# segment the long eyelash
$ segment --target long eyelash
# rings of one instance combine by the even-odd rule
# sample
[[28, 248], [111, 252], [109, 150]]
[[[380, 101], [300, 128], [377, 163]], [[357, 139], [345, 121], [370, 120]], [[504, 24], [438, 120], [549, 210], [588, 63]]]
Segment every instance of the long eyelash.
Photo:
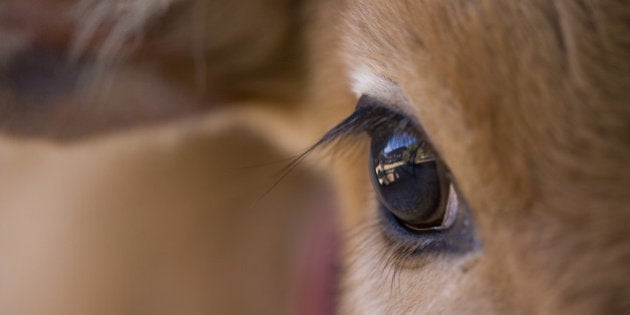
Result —
[[[383, 106], [382, 103], [364, 94], [358, 101], [358, 104], [354, 112], [340, 123], [325, 134], [311, 149], [314, 149], [320, 146], [328, 144], [339, 139], [365, 132], [370, 133], [379, 127], [385, 124], [411, 124], [411, 121], [402, 114]], [[422, 133], [422, 129], [418, 128]]]
[[392, 120], [397, 114], [380, 106], [375, 106], [368, 96], [362, 96], [359, 100], [356, 110], [349, 116], [340, 123], [331, 129], [321, 138], [314, 144], [296, 157], [280, 170], [278, 177], [266, 191], [259, 197], [255, 200], [254, 204], [256, 204], [267, 195], [300, 163], [311, 153], [317, 149], [327, 146], [344, 139], [352, 138], [372, 129], [376, 126]]

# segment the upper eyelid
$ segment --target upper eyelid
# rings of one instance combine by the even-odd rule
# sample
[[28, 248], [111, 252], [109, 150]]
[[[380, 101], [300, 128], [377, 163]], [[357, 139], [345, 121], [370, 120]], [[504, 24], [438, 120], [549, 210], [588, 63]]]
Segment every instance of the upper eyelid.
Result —
[[419, 123], [401, 111], [398, 111], [396, 107], [385, 103], [369, 95], [362, 95], [359, 99], [356, 107], [353, 113], [327, 132], [319, 141], [308, 150], [310, 152], [318, 147], [326, 145], [341, 139], [357, 135], [365, 132], [369, 133], [374, 127], [384, 123], [390, 123], [394, 121], [401, 121], [406, 120], [411, 124], [429, 145], [432, 150], [433, 148], [428, 137]]
[[[355, 111], [341, 122], [329, 130], [311, 149], [334, 142], [340, 139], [366, 132], [369, 125], [377, 124], [381, 121], [388, 119], [390, 115], [378, 115], [385, 112], [386, 108], [382, 106], [365, 105], [374, 102], [369, 96], [363, 95], [359, 99]], [[371, 109], [375, 109], [380, 108], [378, 112]]]

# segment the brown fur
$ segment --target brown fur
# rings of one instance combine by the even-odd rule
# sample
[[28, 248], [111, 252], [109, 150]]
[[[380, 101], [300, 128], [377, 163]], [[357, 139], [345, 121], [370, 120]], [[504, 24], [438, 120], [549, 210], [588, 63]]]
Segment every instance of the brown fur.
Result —
[[[10, 39], [0, 44], [0, 128], [6, 132], [2, 139], [0, 194], [0, 251], [4, 252], [0, 270], [0, 310], [4, 313], [182, 312], [187, 313], [278, 313], [296, 310], [294, 254], [309, 220], [330, 205], [312, 202], [334, 191], [343, 233], [343, 265], [337, 302], [341, 313], [597, 314], [630, 311], [629, 175], [629, 133], [630, 7], [618, 1], [344, 1], [202, 1], [104, 1], [10, 0], [0, 5], [0, 32]], [[312, 155], [264, 199], [257, 199], [275, 181], [276, 167], [243, 167], [264, 164], [300, 152], [353, 109], [348, 75], [359, 69], [387, 79], [401, 87], [396, 99], [405, 112], [417, 118], [450, 168], [472, 212], [481, 250], [459, 255], [432, 253], [395, 259], [392, 247], [381, 235], [362, 145], [355, 149], [360, 157]], [[33, 59], [17, 57], [47, 50], [46, 63], [62, 63], [71, 69], [69, 76], [50, 75], [45, 83], [60, 87], [51, 92], [38, 86], [16, 85], [18, 76]], [[31, 108], [46, 104], [43, 113]], [[70, 63], [56, 55], [72, 56]]]
[[[623, 19], [629, 15], [628, 7], [606, 1], [585, 4], [545, 1], [525, 3], [491, 2], [401, 2], [375, 1], [369, 4], [359, 2], [352, 4], [347, 18], [351, 31], [347, 39], [351, 64], [368, 64], [374, 72], [399, 84], [425, 128], [451, 168], [473, 211], [484, 249], [466, 269], [445, 268], [446, 261], [421, 268], [403, 268], [398, 277], [401, 295], [372, 285], [372, 299], [382, 298], [386, 313], [404, 311], [412, 300], [420, 311], [430, 304], [437, 310], [481, 308], [473, 313], [505, 312], [542, 313], [618, 313], [627, 308], [628, 284], [626, 262], [629, 255], [627, 218], [629, 174], [625, 165], [630, 152], [626, 141], [629, 133], [628, 78], [627, 40], [628, 26]], [[434, 278], [450, 278], [455, 284], [445, 297], [440, 291], [451, 284], [432, 284]], [[361, 305], [362, 293], [350, 304]], [[367, 257], [359, 261], [375, 261]]]

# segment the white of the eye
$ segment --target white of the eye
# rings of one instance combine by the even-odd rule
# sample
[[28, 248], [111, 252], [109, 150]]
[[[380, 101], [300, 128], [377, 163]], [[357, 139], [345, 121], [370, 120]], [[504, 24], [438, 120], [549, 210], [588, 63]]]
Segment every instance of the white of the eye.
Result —
[[454, 188], [451, 183], [448, 189], [448, 197], [446, 203], [444, 217], [440, 226], [430, 227], [424, 228], [420, 228], [404, 224], [408, 228], [417, 231], [436, 231], [449, 229], [453, 224], [457, 216], [459, 204], [457, 194]]
[[458, 197], [456, 191], [452, 185], [449, 185], [449, 195], [447, 201], [445, 212], [445, 216], [443, 222], [440, 227], [442, 229], [446, 229], [450, 228], [453, 224], [457, 215], [458, 210], [459, 206]]

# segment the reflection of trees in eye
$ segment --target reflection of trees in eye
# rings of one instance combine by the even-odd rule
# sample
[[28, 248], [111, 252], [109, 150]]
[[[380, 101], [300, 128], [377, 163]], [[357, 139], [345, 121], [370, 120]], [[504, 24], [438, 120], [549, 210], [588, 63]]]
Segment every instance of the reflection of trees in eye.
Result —
[[434, 157], [429, 150], [421, 146], [420, 142], [415, 142], [408, 146], [398, 148], [392, 151], [386, 156], [381, 156], [381, 160], [377, 161], [374, 171], [378, 182], [380, 186], [387, 186], [393, 183], [400, 178], [403, 172], [414, 177], [415, 165], [427, 162], [434, 161]]
[[399, 171], [401, 167], [408, 163], [404, 160], [398, 160], [400, 161], [389, 163], [380, 163], [375, 166], [375, 175], [376, 173], [378, 183], [383, 186], [386, 186], [396, 181], [401, 176]]
[[383, 186], [387, 186], [405, 178], [416, 178], [416, 170], [418, 165], [435, 160], [434, 156], [426, 143], [414, 132], [409, 132], [405, 130], [397, 130], [386, 139], [386, 143], [379, 151], [378, 155], [374, 160], [374, 173], [379, 185]]

